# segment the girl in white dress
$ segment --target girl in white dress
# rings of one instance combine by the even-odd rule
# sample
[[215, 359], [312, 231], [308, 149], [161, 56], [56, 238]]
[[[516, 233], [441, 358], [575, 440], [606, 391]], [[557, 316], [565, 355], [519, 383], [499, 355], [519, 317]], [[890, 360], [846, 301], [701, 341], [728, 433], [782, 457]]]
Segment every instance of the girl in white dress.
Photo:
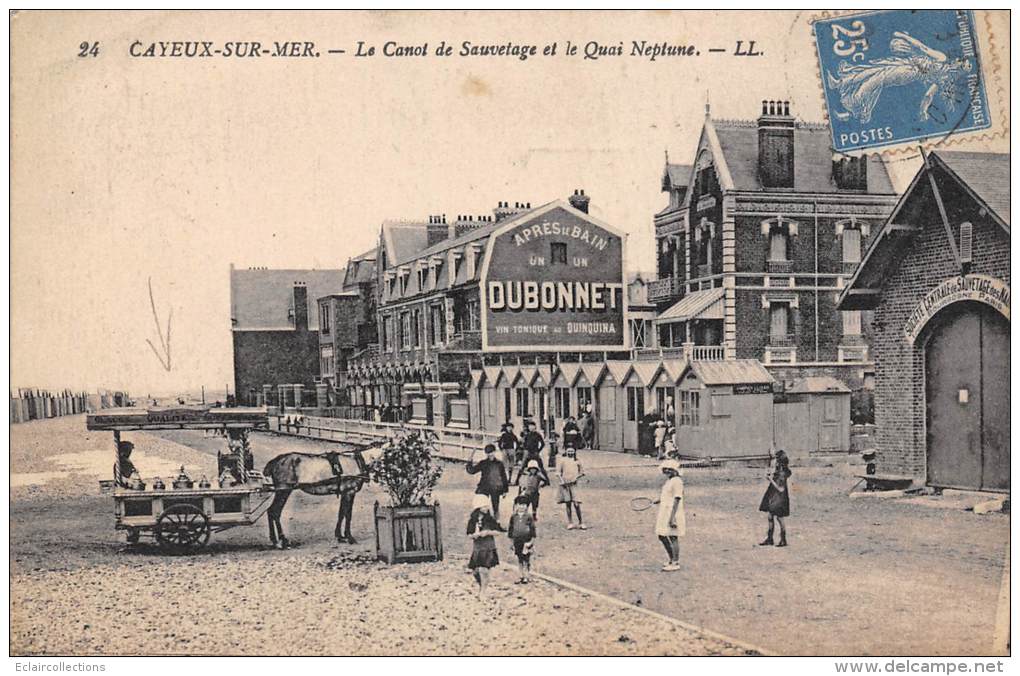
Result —
[[679, 536], [685, 535], [685, 516], [683, 502], [684, 485], [681, 477], [682, 471], [680, 463], [672, 458], [661, 463], [660, 468], [662, 472], [667, 478], [662, 487], [659, 499], [653, 503], [659, 505], [655, 531], [667, 552], [669, 559], [661, 570], [668, 571], [675, 571], [680, 570], [679, 559]]

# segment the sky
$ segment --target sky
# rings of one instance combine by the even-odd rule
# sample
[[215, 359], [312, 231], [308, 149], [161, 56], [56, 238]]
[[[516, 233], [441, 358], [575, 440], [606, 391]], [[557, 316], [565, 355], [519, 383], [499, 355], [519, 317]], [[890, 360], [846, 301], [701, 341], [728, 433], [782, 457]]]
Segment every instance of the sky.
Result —
[[[221, 389], [233, 382], [228, 267], [337, 268], [374, 245], [382, 219], [489, 213], [498, 201], [545, 203], [583, 188], [592, 199], [591, 213], [629, 233], [629, 269], [654, 269], [652, 215], [666, 204], [660, 186], [665, 150], [673, 162], [691, 163], [708, 102], [714, 117], [754, 119], [764, 98], [790, 100], [793, 114], [809, 122], [825, 120], [808, 12], [462, 13], [20, 12], [11, 22], [11, 384], [15, 387], [124, 388], [137, 395], [199, 388]], [[248, 41], [314, 41], [319, 58], [150, 58], [129, 56], [158, 40]], [[686, 57], [582, 57], [588, 42], [630, 53], [631, 40], [726, 48], [727, 53]], [[545, 46], [557, 42], [558, 56], [522, 59], [455, 56], [463, 42]], [[385, 57], [380, 54], [386, 41], [435, 49], [443, 41], [454, 47], [454, 57]], [[171, 311], [171, 369], [167, 372], [146, 341], [162, 350], [150, 303], [148, 280], [163, 327]], [[917, 163], [895, 159], [890, 167], [898, 188], [909, 182]], [[737, 40], [754, 41], [761, 57], [731, 56]], [[359, 40], [378, 49], [374, 57], [354, 57]], [[99, 44], [98, 56], [78, 56], [82, 42]], [[579, 55], [565, 56], [567, 41], [579, 46]]]

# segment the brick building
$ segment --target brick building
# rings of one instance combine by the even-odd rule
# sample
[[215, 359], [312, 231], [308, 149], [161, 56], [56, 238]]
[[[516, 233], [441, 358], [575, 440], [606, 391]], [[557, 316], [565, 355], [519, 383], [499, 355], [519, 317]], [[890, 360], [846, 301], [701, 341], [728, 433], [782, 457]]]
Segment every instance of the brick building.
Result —
[[810, 374], [835, 376], [858, 388], [872, 365], [869, 353], [870, 319], [866, 313], [837, 311], [837, 296], [858, 265], [862, 252], [897, 200], [887, 172], [880, 158], [832, 160], [827, 125], [801, 122], [791, 114], [788, 102], [766, 101], [757, 120], [715, 120], [707, 113], [691, 164], [666, 164], [661, 187], [669, 196], [669, 204], [655, 216], [658, 279], [650, 283], [647, 296], [660, 310], [656, 321], [661, 347], [720, 346], [726, 357], [760, 359], [781, 382]]
[[[581, 361], [590, 348], [575, 348], [565, 355], [563, 347], [538, 338], [517, 347], [491, 345], [484, 351], [484, 306], [481, 294], [488, 255], [498, 238], [515, 237], [508, 229], [519, 228], [542, 234], [541, 270], [559, 281], [604, 272], [607, 279], [615, 279], [613, 302], [620, 304], [620, 333], [646, 328], [627, 325], [624, 299], [628, 290], [623, 270], [622, 237], [588, 215], [589, 197], [577, 190], [567, 201], [555, 201], [533, 209], [529, 203], [500, 202], [490, 215], [460, 216], [448, 222], [445, 216], [433, 216], [424, 221], [387, 221], [382, 224], [377, 252], [378, 344], [351, 359], [347, 390], [352, 405], [368, 410], [384, 409], [383, 416], [402, 415], [433, 424], [470, 425], [467, 396], [472, 383], [471, 370], [498, 363], [554, 364], [561, 359]], [[541, 392], [538, 396], [521, 395], [521, 401], [503, 413], [516, 420], [529, 414], [546, 421], [554, 407]], [[614, 246], [596, 256], [581, 256], [590, 245], [589, 231]], [[551, 233], [554, 221], [557, 229], [569, 223], [585, 240]], [[522, 276], [538, 270], [515, 258]], [[630, 346], [630, 336], [618, 341], [621, 348]], [[643, 293], [642, 280], [629, 286]], [[495, 342], [510, 334], [491, 334]], [[583, 271], [575, 267], [575, 261], [583, 261]], [[501, 258], [495, 268], [508, 261]]]
[[337, 390], [346, 387], [347, 359], [377, 342], [376, 249], [372, 250], [349, 260], [345, 268], [342, 286], [339, 291], [317, 299], [319, 324], [319, 369], [320, 383], [327, 386], [330, 399], [333, 403], [338, 403]]
[[234, 389], [239, 402], [246, 405], [263, 405], [267, 389], [271, 394], [270, 400], [276, 404], [282, 391], [288, 404], [293, 405], [295, 392], [312, 392], [320, 373], [319, 316], [314, 310], [314, 299], [342, 288], [345, 270], [273, 270], [262, 268], [237, 269], [230, 267], [230, 292], [234, 378]]
[[1009, 228], [1010, 174], [1009, 155], [939, 151], [931, 154], [871, 244], [858, 271], [840, 297], [840, 309], [874, 311], [874, 335], [872, 346], [877, 365], [875, 395], [879, 472], [910, 477], [929, 486], [1008, 491], [1010, 464], [1009, 375], [1010, 237]]

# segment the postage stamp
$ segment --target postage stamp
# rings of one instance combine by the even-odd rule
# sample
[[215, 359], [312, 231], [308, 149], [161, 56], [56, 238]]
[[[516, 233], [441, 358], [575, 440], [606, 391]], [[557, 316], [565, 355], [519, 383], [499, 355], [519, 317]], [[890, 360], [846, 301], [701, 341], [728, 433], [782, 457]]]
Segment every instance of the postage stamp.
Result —
[[853, 14], [817, 21], [813, 26], [825, 100], [832, 131], [833, 149], [838, 152], [855, 151], [988, 129], [992, 124], [979, 53], [973, 13], [968, 10], [946, 10], [928, 11], [889, 10]]

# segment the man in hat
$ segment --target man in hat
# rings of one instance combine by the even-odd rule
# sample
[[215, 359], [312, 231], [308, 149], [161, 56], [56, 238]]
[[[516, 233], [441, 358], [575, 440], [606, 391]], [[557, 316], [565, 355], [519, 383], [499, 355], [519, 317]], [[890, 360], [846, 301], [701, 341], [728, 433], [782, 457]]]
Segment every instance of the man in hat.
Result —
[[540, 432], [538, 432], [533, 421], [529, 420], [525, 420], [524, 427], [525, 430], [522, 441], [522, 445], [524, 453], [521, 470], [519, 472], [517, 478], [519, 482], [521, 476], [526, 470], [526, 466], [532, 461], [536, 462], [547, 485], [549, 484], [549, 478], [542, 458], [541, 453], [545, 446], [545, 442]]
[[467, 473], [472, 474], [481, 474], [475, 492], [476, 494], [488, 496], [491, 502], [492, 514], [498, 521], [500, 501], [502, 497], [507, 491], [509, 482], [504, 463], [496, 455], [496, 447], [492, 444], [487, 444], [484, 448], [484, 457], [481, 461], [476, 463], [473, 456], [467, 464]]

